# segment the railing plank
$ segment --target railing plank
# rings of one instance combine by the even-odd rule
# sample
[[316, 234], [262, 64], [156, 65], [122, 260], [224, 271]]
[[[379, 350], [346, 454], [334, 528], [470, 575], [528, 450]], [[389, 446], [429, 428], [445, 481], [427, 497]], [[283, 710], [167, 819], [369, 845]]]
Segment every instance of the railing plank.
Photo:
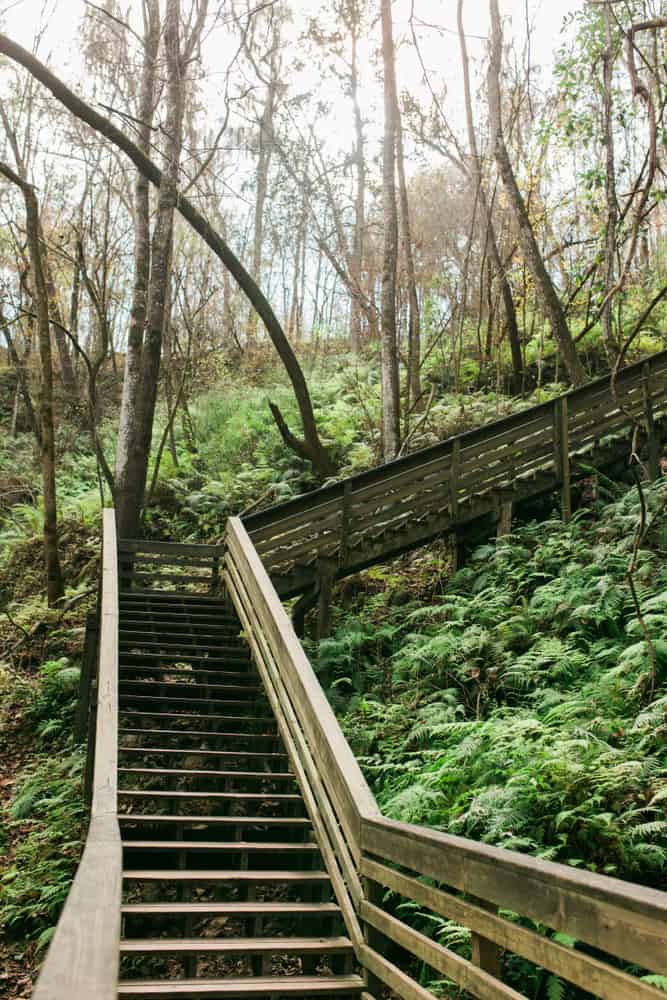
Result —
[[667, 973], [667, 893], [493, 847], [436, 831], [383, 818], [365, 821], [362, 825], [362, 846], [365, 852], [385, 861], [390, 861], [458, 890], [512, 910], [555, 930], [564, 932], [602, 951], [662, 974]]
[[560, 944], [515, 922], [507, 920], [468, 901], [452, 895], [368, 858], [362, 858], [361, 874], [384, 887], [406, 898], [416, 902], [435, 913], [468, 928], [506, 950], [518, 955], [592, 993], [601, 1000], [659, 1000], [663, 992], [591, 956]]
[[33, 995], [36, 1000], [116, 1000], [119, 957], [122, 854], [120, 834], [116, 815], [118, 702], [118, 590], [117, 553], [114, 512], [105, 509], [103, 516], [102, 584], [96, 738], [91, 819], [83, 855], [59, 921]]
[[479, 1000], [526, 1000], [525, 996], [500, 981], [467, 960], [415, 930], [371, 903], [362, 900], [361, 909], [362, 919], [392, 941], [439, 972], [447, 976]]
[[299, 706], [301, 726], [316, 757], [320, 772], [328, 776], [330, 793], [336, 806], [352, 852], [357, 861], [360, 855], [360, 824], [362, 815], [379, 815], [375, 801], [308, 660], [260, 559], [239, 519], [231, 518], [228, 523], [227, 538], [229, 552], [240, 573], [252, 587], [250, 596], [264, 632], [275, 652], [285, 684], [293, 704]]

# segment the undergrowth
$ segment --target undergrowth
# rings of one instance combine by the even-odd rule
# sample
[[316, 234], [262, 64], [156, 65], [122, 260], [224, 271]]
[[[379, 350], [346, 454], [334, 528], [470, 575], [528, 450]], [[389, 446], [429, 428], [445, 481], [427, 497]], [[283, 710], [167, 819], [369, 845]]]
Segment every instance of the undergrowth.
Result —
[[[406, 604], [394, 600], [408, 591], [410, 570], [374, 570], [375, 579], [389, 586], [340, 614], [335, 635], [318, 646], [317, 667], [385, 814], [541, 857], [654, 885], [663, 884], [667, 853], [667, 482], [644, 488], [650, 516], [635, 578], [644, 624], [637, 618], [626, 574], [640, 507], [635, 488], [602, 507], [581, 510], [567, 526], [557, 520], [524, 526], [500, 543], [477, 548], [470, 563], [447, 582], [423, 573], [430, 589]], [[654, 665], [642, 627], [652, 638]]]

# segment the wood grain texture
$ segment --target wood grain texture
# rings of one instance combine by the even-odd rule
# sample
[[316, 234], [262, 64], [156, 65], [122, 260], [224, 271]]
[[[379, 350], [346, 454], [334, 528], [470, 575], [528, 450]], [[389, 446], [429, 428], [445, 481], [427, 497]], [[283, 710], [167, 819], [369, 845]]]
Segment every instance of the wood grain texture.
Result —
[[106, 509], [103, 514], [102, 579], [96, 742], [91, 818], [82, 859], [59, 921], [33, 995], [36, 1000], [112, 1000], [116, 999], [119, 956], [122, 853], [119, 829], [116, 815], [118, 699], [118, 586], [116, 538], [114, 512]]
[[393, 862], [457, 890], [511, 910], [613, 955], [660, 974], [667, 972], [667, 893], [460, 838], [422, 827], [382, 819], [365, 821], [362, 825], [362, 847], [366, 853], [384, 861]]

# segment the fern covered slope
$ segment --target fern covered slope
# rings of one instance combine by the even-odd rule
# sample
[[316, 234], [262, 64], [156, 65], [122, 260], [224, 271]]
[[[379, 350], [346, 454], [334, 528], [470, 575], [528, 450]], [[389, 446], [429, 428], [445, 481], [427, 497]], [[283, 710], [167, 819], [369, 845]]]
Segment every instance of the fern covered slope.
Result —
[[[667, 847], [667, 481], [643, 489], [648, 511], [644, 533], [639, 533], [641, 506], [636, 488], [594, 509], [581, 510], [568, 526], [557, 520], [524, 526], [508, 539], [476, 549], [469, 565], [447, 581], [436, 553], [409, 559], [398, 569], [372, 571], [378, 593], [356, 599], [356, 606], [340, 612], [335, 636], [319, 645], [317, 664], [345, 730], [387, 815], [543, 857], [655, 885], [663, 884]], [[640, 540], [633, 581], [640, 614], [627, 575], [634, 545]]]

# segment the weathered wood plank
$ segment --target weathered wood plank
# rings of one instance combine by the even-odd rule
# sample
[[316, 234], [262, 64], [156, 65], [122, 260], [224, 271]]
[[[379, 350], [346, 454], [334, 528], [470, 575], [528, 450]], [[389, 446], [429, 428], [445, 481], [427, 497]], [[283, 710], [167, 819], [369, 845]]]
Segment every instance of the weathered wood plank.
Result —
[[118, 585], [115, 516], [113, 510], [104, 510], [103, 519], [102, 584], [96, 737], [91, 820], [82, 859], [59, 921], [33, 995], [36, 1000], [116, 1000], [119, 956], [122, 852], [120, 835], [116, 816], [118, 699]]
[[447, 976], [479, 1000], [526, 1000], [525, 996], [463, 958], [388, 914], [378, 907], [362, 900], [361, 909], [361, 918], [392, 941], [439, 972]]
[[362, 847], [366, 852], [384, 860], [394, 862], [455, 889], [510, 909], [556, 930], [562, 931], [604, 952], [627, 960], [661, 974], [667, 973], [667, 893], [485, 845], [424, 828], [383, 819], [364, 820], [362, 827]]
[[546, 937], [464, 900], [408, 876], [364, 856], [361, 866], [361, 874], [388, 889], [470, 929], [506, 950], [519, 955], [541, 967], [592, 993], [601, 1000], [659, 1000], [661, 991], [593, 957], [555, 942]]
[[263, 630], [281, 666], [281, 674], [293, 704], [299, 706], [300, 722], [312, 749], [317, 748], [317, 761], [320, 772], [329, 776], [330, 790], [353, 854], [359, 858], [360, 815], [378, 815], [377, 806], [317, 679], [293, 629], [292, 625], [242, 524], [238, 519], [233, 518], [228, 521], [227, 536], [229, 555], [244, 579]]

